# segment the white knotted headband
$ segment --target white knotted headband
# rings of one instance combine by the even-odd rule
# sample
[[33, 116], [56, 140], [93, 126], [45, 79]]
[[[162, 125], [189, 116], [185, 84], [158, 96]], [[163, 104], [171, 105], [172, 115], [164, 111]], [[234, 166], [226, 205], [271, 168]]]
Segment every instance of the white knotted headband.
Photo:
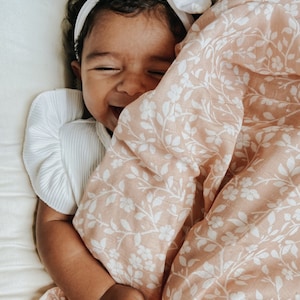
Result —
[[[196, 1], [186, 0], [168, 0], [169, 5], [170, 5], [180, 19], [184, 26], [187, 32], [192, 25], [194, 20], [191, 14], [199, 14], [203, 12], [211, 6], [211, 0], [200, 0]], [[74, 32], [74, 41], [76, 45], [76, 43], [84, 25], [86, 19], [91, 11], [100, 0], [87, 0], [82, 7], [77, 17]]]

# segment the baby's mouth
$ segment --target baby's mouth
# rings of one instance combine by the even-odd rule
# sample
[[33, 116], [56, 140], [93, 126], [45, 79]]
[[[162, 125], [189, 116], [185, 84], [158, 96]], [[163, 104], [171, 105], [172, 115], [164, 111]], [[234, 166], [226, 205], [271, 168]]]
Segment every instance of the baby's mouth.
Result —
[[124, 107], [121, 107], [111, 106], [112, 111], [116, 118], [118, 119], [122, 111], [123, 111]]

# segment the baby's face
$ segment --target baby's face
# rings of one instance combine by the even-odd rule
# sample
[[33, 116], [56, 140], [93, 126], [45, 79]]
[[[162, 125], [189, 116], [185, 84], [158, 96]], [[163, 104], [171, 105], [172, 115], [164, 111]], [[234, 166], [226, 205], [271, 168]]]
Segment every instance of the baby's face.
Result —
[[119, 115], [124, 107], [135, 100], [142, 94], [147, 91], [154, 89], [157, 85], [175, 57], [175, 39], [164, 20], [160, 20], [152, 15], [148, 15], [140, 14], [135, 16], [127, 17], [108, 11], [102, 11], [98, 16], [90, 35], [87, 36], [84, 42], [80, 70], [82, 84], [83, 96], [87, 108], [96, 120], [112, 131], [115, 129]]

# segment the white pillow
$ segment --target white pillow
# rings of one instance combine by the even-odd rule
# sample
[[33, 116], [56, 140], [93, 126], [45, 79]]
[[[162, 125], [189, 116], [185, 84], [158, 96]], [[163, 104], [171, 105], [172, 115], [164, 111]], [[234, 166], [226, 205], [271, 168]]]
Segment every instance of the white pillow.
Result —
[[1, 42], [0, 53], [0, 151], [0, 299], [13, 300], [37, 299], [52, 281], [40, 262], [36, 252], [34, 241], [34, 216], [36, 205], [36, 197], [32, 189], [22, 161], [22, 147], [27, 114], [33, 98], [42, 91], [66, 86], [65, 65], [62, 45], [61, 24], [65, 11], [66, 0], [34, 0], [30, 1], [10, 0], [0, 0], [0, 38]]

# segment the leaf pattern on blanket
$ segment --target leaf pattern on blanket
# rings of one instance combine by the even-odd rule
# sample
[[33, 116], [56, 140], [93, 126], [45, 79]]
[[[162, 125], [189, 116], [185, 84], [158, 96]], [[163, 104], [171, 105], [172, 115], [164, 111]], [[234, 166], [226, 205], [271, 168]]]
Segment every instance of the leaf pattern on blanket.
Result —
[[116, 281], [136, 287], [144, 292], [148, 299], [294, 299], [300, 295], [300, 167], [300, 88], [300, 48], [299, 17], [300, 1], [254, 1], [222, 0], [197, 20], [184, 42], [178, 57], [157, 88], [130, 105], [123, 111], [110, 148], [103, 162], [93, 173], [73, 223], [93, 255], [102, 262]]

